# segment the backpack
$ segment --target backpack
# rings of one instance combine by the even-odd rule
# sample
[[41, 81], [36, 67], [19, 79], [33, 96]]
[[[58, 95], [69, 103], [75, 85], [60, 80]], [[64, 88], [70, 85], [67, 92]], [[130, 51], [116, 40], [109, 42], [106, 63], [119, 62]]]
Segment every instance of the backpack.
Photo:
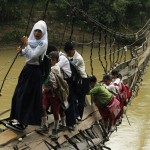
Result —
[[82, 78], [79, 70], [77, 66], [73, 63], [71, 62], [73, 61], [69, 61], [70, 63], [70, 67], [72, 74], [71, 73], [71, 78], [74, 84], [81, 84], [81, 82]]
[[52, 73], [55, 75], [56, 81], [58, 85], [59, 88], [56, 90], [55, 91], [55, 92], [59, 99], [62, 107], [65, 111], [65, 109], [68, 109], [69, 105], [68, 103], [69, 89], [67, 82], [61, 77], [55, 73]]
[[[119, 92], [121, 97], [122, 103], [123, 101], [124, 106], [126, 106], [128, 102], [128, 100], [130, 97], [130, 91], [129, 87], [122, 82], [121, 83], [121, 87], [118, 86]], [[116, 87], [116, 84], [115, 85]]]
[[40, 68], [42, 72], [42, 83], [46, 83], [48, 81], [50, 72], [51, 70], [51, 66], [50, 62], [51, 64], [50, 58], [46, 55], [45, 54], [43, 60], [41, 59], [41, 55], [39, 58]]

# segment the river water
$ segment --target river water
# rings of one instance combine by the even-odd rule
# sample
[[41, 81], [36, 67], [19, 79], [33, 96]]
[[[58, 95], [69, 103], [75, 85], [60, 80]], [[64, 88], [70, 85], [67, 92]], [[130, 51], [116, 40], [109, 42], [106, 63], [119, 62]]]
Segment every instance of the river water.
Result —
[[138, 96], [132, 100], [132, 102], [130, 106], [128, 106], [127, 112], [127, 116], [130, 122], [131, 126], [129, 124], [127, 120], [126, 116], [124, 116], [122, 124], [118, 127], [118, 131], [112, 134], [109, 142], [107, 142], [107, 147], [108, 145], [111, 149], [112, 150], [150, 150], [150, 90], [150, 67], [146, 69], [146, 72], [143, 79], [142, 85], [138, 93]]
[[[125, 116], [124, 116], [122, 124], [118, 127], [118, 131], [113, 133], [111, 136], [110, 140], [105, 144], [113, 150], [150, 150], [150, 92], [149, 94], [150, 86], [150, 68], [147, 68], [146, 72], [143, 79], [142, 85], [139, 92], [137, 97], [133, 100], [131, 105], [128, 107], [127, 111], [127, 115], [130, 122], [131, 126], [129, 125], [127, 120]], [[3, 96], [0, 96], [0, 112], [2, 112], [7, 109], [11, 107], [11, 99], [13, 95], [14, 90], [17, 83], [17, 79], [24, 65], [25, 59], [22, 57], [18, 57], [15, 62], [9, 74], [1, 92]], [[16, 46], [7, 46], [7, 48], [0, 48], [0, 86], [1, 88], [2, 81], [4, 78], [12, 61], [15, 57], [16, 53]], [[97, 76], [98, 80], [101, 80], [104, 72], [98, 60], [98, 56], [96, 52], [95, 51], [92, 55], [93, 61], [93, 74]], [[92, 73], [91, 67], [89, 55], [90, 55], [90, 51], [87, 50], [83, 55], [85, 61], [87, 74], [91, 74], [91, 71]], [[0, 119], [9, 115], [9, 112], [4, 115], [0, 115]]]

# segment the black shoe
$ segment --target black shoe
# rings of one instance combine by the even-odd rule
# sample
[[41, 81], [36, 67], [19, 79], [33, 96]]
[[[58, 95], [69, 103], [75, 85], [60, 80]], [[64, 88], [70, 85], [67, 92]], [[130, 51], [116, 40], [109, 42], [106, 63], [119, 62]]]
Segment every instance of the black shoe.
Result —
[[63, 125], [59, 125], [58, 132], [64, 131], [68, 128], [67, 127]]
[[7, 127], [12, 129], [16, 131], [23, 132], [26, 127], [26, 126], [19, 123], [19, 122], [10, 121], [6, 123], [6, 125]]

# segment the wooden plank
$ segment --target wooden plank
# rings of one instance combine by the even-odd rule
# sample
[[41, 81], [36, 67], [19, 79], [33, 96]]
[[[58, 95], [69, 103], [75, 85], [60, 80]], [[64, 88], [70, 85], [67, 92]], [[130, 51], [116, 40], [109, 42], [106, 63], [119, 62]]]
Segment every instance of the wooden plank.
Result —
[[0, 134], [0, 146], [3, 146], [7, 144], [13, 140], [17, 138], [18, 138], [18, 134], [17, 134], [13, 131], [9, 129], [6, 130]]
[[[40, 127], [38, 126], [28, 126], [28, 128], [24, 131], [26, 132], [20, 133], [21, 132], [11, 131], [17, 134], [17, 138], [15, 138], [8, 142], [7, 145], [8, 147], [14, 144], [18, 143], [18, 139], [22, 137], [22, 142], [28, 143], [29, 146], [35, 148], [37, 144], [38, 145], [43, 145], [43, 139], [48, 139], [48, 143], [49, 141], [53, 146], [57, 146], [56, 145], [50, 138], [48, 138], [51, 131], [53, 127], [53, 117], [51, 114], [49, 117], [49, 122], [51, 125], [49, 131], [50, 131], [49, 133], [44, 135], [44, 136], [37, 134], [39, 133], [37, 133], [33, 131]], [[58, 136], [60, 137], [62, 136], [65, 142], [66, 141], [67, 141], [63, 136], [64, 134], [68, 134], [69, 133], [71, 137], [75, 135], [78, 131], [80, 129], [84, 129], [89, 128], [92, 124], [93, 123], [97, 120], [97, 116], [95, 119], [94, 114], [98, 112], [97, 109], [97, 107], [93, 104], [94, 105], [86, 106], [84, 112], [83, 121], [79, 122], [81, 123], [77, 125], [76, 131], [71, 133], [68, 131], [59, 133]], [[98, 113], [99, 118], [101, 118], [100, 114]], [[94, 118], [89, 120], [90, 117]], [[97, 112], [95, 112], [96, 110]], [[89, 121], [87, 121], [88, 119]], [[1, 137], [1, 133], [0, 135]], [[33, 134], [30, 134], [31, 133]]]
[[79, 133], [79, 130], [84, 130], [90, 128], [96, 121], [101, 119], [101, 117], [98, 111], [95, 112], [95, 113], [90, 116], [84, 121], [81, 122], [83, 123], [81, 123], [76, 127], [75, 131], [70, 132], [68, 131], [63, 132], [59, 133], [58, 143], [61, 144], [66, 141], [65, 137], [62, 135], [66, 135], [70, 138], [71, 138], [75, 135]]
[[[94, 145], [92, 144], [94, 143], [95, 146], [100, 144], [101, 140], [98, 138], [93, 139], [92, 138], [93, 143], [91, 143], [92, 142], [87, 143], [87, 141], [83, 141], [83, 142], [76, 143], [77, 147], [81, 150], [85, 150], [90, 148], [90, 147]], [[61, 148], [58, 148], [58, 150], [76, 150], [76, 148], [74, 148], [71, 144], [70, 146]]]
[[150, 53], [150, 48], [148, 48], [142, 55], [138, 57], [138, 67], [142, 66], [140, 65], [143, 64], [144, 60], [145, 62], [146, 57], [148, 57]]

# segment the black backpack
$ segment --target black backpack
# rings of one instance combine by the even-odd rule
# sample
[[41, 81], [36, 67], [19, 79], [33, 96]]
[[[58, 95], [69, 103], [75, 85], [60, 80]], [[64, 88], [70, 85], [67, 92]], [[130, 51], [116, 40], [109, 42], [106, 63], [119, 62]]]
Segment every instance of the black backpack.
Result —
[[45, 54], [43, 59], [42, 61], [41, 56], [39, 57], [40, 67], [40, 68], [42, 72], [42, 83], [46, 83], [48, 81], [50, 72], [51, 70], [51, 66], [50, 62], [51, 64], [50, 58], [46, 55]]
[[79, 70], [77, 66], [73, 63], [71, 62], [73, 61], [69, 61], [70, 63], [70, 68], [72, 73], [71, 78], [74, 84], [81, 84], [82, 78]]

